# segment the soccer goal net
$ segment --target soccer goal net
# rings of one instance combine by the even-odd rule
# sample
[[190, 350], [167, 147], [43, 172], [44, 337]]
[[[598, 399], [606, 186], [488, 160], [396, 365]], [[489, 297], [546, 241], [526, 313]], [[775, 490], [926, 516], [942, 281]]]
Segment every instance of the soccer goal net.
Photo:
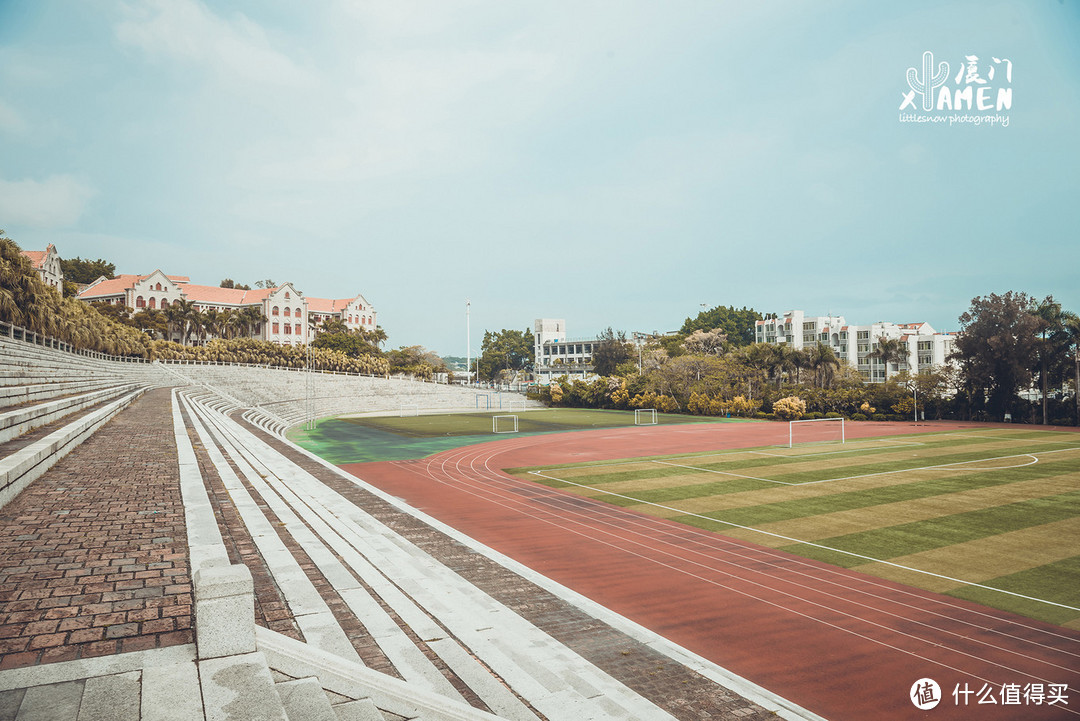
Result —
[[797, 444], [828, 443], [845, 443], [845, 430], [843, 418], [825, 418], [823, 419], [810, 419], [789, 421], [789, 442], [788, 447], [792, 448]]
[[522, 400], [513, 400], [509, 402], [509, 410], [512, 412], [516, 411], [518, 412], [522, 412], [526, 411], [526, 401]]
[[518, 420], [518, 415], [496, 415], [492, 417], [493, 425], [492, 433], [515, 433], [519, 431]]
[[419, 408], [418, 404], [401, 404], [399, 411], [399, 416], [404, 417], [419, 416]]
[[491, 409], [491, 399], [490, 394], [482, 393], [478, 393], [475, 397], [475, 405], [476, 409]]
[[635, 410], [635, 425], [657, 425], [657, 413], [656, 409], [648, 408], [650, 409], [640, 408]]

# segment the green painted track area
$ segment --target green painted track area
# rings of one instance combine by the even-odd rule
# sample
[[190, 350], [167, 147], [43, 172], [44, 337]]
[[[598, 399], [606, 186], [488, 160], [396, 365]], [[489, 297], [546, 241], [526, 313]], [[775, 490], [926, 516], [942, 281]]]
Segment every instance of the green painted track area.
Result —
[[[294, 429], [287, 434], [291, 441], [335, 464], [417, 459], [449, 449], [524, 435], [634, 426], [635, 414], [631, 411], [568, 409], [538, 409], [512, 413], [505, 411], [438, 414], [434, 415], [331, 418], [320, 420], [314, 430]], [[657, 413], [658, 425], [708, 422], [719, 423], [720, 419], [665, 414]], [[518, 433], [493, 433], [493, 417], [497, 415], [516, 415], [518, 419]], [[513, 426], [509, 419], [500, 419], [500, 429]]]

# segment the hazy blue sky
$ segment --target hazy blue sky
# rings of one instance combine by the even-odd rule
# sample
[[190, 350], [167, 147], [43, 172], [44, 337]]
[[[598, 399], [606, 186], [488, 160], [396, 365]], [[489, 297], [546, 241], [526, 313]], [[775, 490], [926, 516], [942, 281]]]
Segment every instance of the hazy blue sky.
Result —
[[[0, 226], [26, 249], [54, 243], [64, 257], [110, 258], [121, 272], [187, 274], [195, 282], [289, 280], [309, 296], [347, 297], [361, 291], [376, 307], [392, 346], [421, 343], [444, 354], [464, 355], [464, 299], [471, 296], [474, 349], [484, 329], [529, 328], [536, 317], [564, 317], [575, 338], [612, 326], [629, 331], [674, 329], [704, 304], [842, 314], [852, 323], [925, 321], [951, 331], [973, 296], [1015, 290], [1055, 297], [1080, 312], [1080, 138], [1080, 7], [1072, 0], [941, 2], [440, 1], [130, 0], [0, 0]], [[950, 66], [946, 88], [964, 89], [967, 54], [987, 87], [1013, 90], [1011, 109], [968, 114], [1008, 115], [1009, 126], [900, 121], [902, 113], [948, 117], [949, 110], [923, 112], [920, 95], [902, 112], [909, 66], [921, 77], [925, 51]]]

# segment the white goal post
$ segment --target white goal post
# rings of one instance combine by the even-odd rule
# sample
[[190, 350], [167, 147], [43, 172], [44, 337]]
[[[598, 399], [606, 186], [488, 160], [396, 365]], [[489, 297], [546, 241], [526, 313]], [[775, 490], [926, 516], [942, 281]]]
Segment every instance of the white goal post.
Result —
[[419, 408], [418, 404], [401, 404], [399, 412], [399, 417], [410, 417], [419, 415]]
[[[494, 415], [492, 418], [493, 423], [492, 428], [492, 433], [517, 433], [519, 429], [519, 419], [517, 415]], [[504, 423], [500, 424], [500, 419], [503, 419]], [[512, 424], [507, 420], [512, 418]], [[508, 427], [512, 425], [512, 428]]]
[[[789, 439], [788, 448], [793, 448], [795, 443], [809, 443], [834, 442], [845, 443], [845, 433], [844, 418], [834, 418], [808, 419], [789, 421]], [[814, 424], [805, 427], [813, 430], [809, 434], [805, 433], [802, 428], [803, 424]], [[800, 431], [796, 431], [796, 425], [800, 426]], [[796, 438], [797, 432], [800, 438]]]
[[657, 425], [657, 411], [653, 408], [640, 408], [635, 410], [635, 425]]

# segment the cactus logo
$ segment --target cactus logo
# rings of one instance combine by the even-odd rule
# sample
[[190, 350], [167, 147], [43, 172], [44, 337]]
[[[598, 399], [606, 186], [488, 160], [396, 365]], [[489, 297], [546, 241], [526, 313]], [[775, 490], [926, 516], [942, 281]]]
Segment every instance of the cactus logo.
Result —
[[913, 92], [921, 94], [923, 110], [928, 111], [932, 110], [934, 106], [934, 91], [945, 83], [948, 78], [949, 70], [949, 64], [944, 61], [938, 64], [936, 71], [934, 73], [934, 58], [931, 50], [923, 53], [922, 64], [922, 72], [921, 79], [916, 68], [911, 67], [907, 68], [907, 83]]
[[959, 54], [958, 72], [952, 74], [949, 61], [936, 62], [933, 51], [928, 50], [923, 53], [920, 67], [907, 67], [906, 73], [907, 91], [901, 91], [900, 122], [957, 125], [980, 125], [1008, 127], [1010, 118], [1002, 112], [1012, 110], [1012, 62], [1008, 57], [981, 56], [974, 54]]

